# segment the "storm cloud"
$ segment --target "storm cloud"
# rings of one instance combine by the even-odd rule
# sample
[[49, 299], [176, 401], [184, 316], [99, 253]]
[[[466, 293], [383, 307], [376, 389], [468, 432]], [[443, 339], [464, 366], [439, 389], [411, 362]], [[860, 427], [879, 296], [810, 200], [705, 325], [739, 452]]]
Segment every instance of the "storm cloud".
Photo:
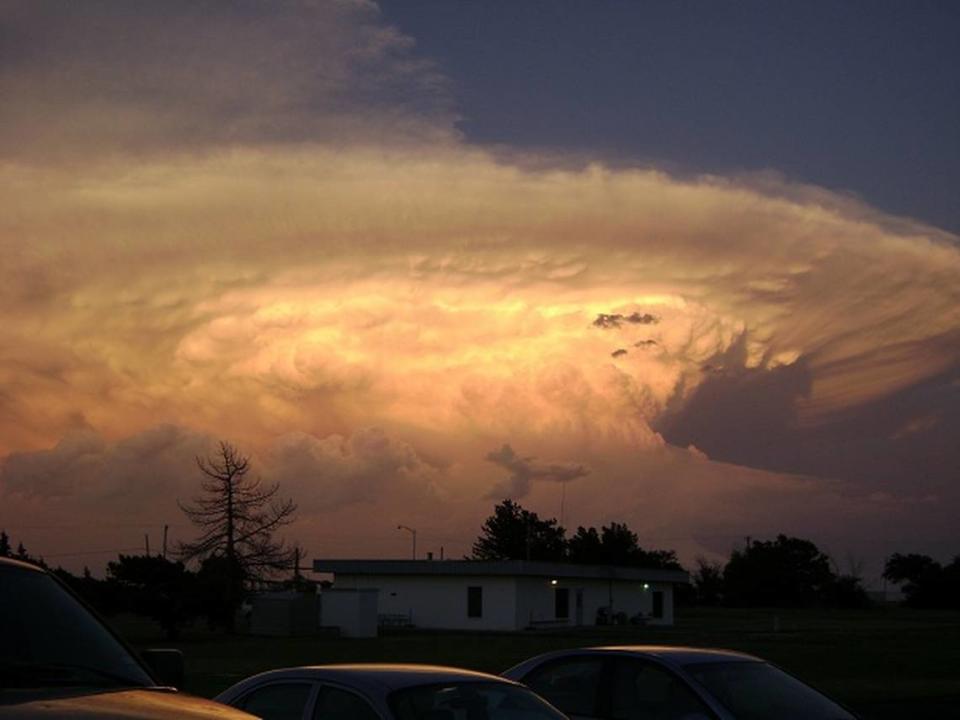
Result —
[[[721, 552], [742, 530], [820, 534], [842, 549], [892, 525], [915, 529], [932, 553], [953, 538], [935, 508], [957, 507], [947, 474], [958, 455], [946, 438], [960, 407], [960, 254], [957, 237], [837, 194], [774, 177], [677, 177], [648, 167], [610, 167], [555, 153], [536, 155], [472, 147], [459, 137], [447, 80], [369, 3], [162, 3], [141, 14], [121, 12], [122, 3], [15, 3], [4, 17], [3, 36], [16, 38], [0, 73], [2, 132], [0, 266], [0, 494], [4, 505], [41, 527], [62, 519], [68, 503], [93, 526], [105, 507], [141, 518], [189, 489], [193, 459], [216, 436], [230, 439], [253, 454], [265, 477], [279, 480], [303, 509], [295, 531], [307, 548], [339, 541], [368, 553], [394, 552], [396, 523], [418, 523], [450, 547], [468, 547], [495, 493], [522, 498], [547, 517], [558, 514], [557, 480], [566, 478], [577, 525], [625, 520], [650, 542]], [[372, 516], [385, 530], [364, 536], [356, 529]], [[492, 483], [491, 461], [510, 473], [505, 484]]]

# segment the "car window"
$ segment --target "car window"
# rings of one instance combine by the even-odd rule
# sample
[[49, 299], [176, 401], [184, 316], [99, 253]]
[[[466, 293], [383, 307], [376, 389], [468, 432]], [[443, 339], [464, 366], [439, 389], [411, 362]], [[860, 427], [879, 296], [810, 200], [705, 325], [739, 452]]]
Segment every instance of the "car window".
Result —
[[614, 663], [611, 688], [611, 716], [613, 720], [685, 720], [689, 718], [714, 718], [714, 714], [707, 708], [685, 681], [667, 669], [653, 663], [628, 659], [619, 659]]
[[303, 682], [280, 682], [259, 687], [243, 697], [238, 705], [242, 709], [265, 720], [300, 720], [304, 717], [304, 713], [312, 688], [312, 684]]
[[152, 685], [153, 681], [127, 650], [74, 596], [49, 574], [16, 566], [3, 564], [0, 570], [0, 687], [11, 687]]
[[357, 694], [341, 689], [328, 686], [321, 686], [314, 707], [313, 720], [380, 720], [379, 714], [371, 707], [369, 703]]
[[530, 673], [523, 680], [525, 684], [567, 715], [594, 717], [598, 715], [597, 704], [604, 660], [597, 656], [581, 656], [554, 661], [541, 666]]
[[685, 670], [739, 720], [764, 720], [769, 717], [781, 720], [853, 720], [853, 716], [841, 707], [801, 681], [767, 663], [761, 662], [714, 662], [685, 666]]
[[479, 681], [466, 681], [415, 686], [396, 691], [388, 698], [396, 720], [566, 720], [557, 710], [527, 688], [512, 683]]

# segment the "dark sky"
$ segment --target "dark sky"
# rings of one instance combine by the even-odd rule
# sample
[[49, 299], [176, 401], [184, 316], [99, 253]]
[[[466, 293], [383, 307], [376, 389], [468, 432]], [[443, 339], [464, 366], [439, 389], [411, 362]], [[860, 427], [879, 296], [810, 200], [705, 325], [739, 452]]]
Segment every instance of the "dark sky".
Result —
[[517, 2], [472, 2], [465, 0], [386, 0], [382, 5], [386, 18], [415, 39], [420, 53], [435, 60], [452, 81], [462, 120], [459, 126], [471, 142], [521, 147], [578, 149], [611, 162], [651, 164], [683, 174], [777, 171], [790, 179], [851, 193], [886, 212], [913, 217], [956, 233], [960, 229], [960, 4], [952, 2], [651, 2], [548, 0]]

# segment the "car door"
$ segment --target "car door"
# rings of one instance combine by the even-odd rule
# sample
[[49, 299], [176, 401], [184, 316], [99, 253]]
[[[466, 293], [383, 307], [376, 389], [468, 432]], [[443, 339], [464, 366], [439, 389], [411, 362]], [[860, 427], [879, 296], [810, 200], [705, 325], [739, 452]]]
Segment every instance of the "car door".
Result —
[[595, 654], [578, 654], [550, 660], [532, 670], [522, 678], [522, 682], [565, 714], [575, 720], [599, 720], [603, 717], [602, 698], [606, 695], [604, 670], [607, 663], [603, 656]]
[[609, 720], [716, 720], [717, 716], [704, 702], [687, 682], [667, 667], [655, 662], [638, 658], [616, 657], [606, 669], [610, 676], [609, 682], [605, 686], [610, 690], [605, 714]]
[[259, 716], [265, 720], [307, 720], [310, 716], [306, 713], [312, 705], [317, 689], [317, 683], [303, 680], [279, 680], [259, 685], [248, 691], [231, 704], [253, 715]]

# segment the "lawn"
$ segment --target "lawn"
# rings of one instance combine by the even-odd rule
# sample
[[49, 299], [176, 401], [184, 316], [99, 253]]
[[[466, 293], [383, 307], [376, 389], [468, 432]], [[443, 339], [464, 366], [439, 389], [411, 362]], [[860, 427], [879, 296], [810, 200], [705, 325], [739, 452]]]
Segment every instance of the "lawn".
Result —
[[438, 663], [498, 672], [529, 656], [552, 649], [601, 644], [679, 644], [729, 648], [753, 653], [767, 658], [847, 704], [867, 719], [938, 720], [960, 717], [960, 613], [909, 610], [892, 608], [867, 611], [680, 609], [674, 628], [605, 627], [563, 632], [485, 633], [393, 631], [375, 639], [342, 639], [333, 637], [273, 638], [212, 634], [199, 629], [186, 631], [178, 643], [166, 643], [152, 625], [127, 618], [116, 623], [120, 632], [138, 647], [175, 646], [185, 652], [187, 667], [187, 690], [209, 697], [249, 674], [276, 667], [339, 662], [391, 661]]

